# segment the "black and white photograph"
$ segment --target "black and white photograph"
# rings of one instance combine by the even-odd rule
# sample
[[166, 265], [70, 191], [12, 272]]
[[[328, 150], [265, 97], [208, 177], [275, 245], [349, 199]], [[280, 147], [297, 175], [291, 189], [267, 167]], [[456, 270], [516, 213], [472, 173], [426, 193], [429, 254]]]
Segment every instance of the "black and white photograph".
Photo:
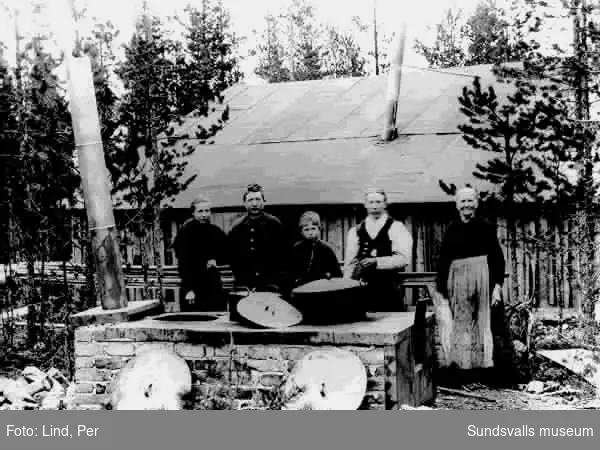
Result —
[[[200, 0], [0, 0], [0, 411], [45, 410], [378, 410], [415, 411], [600, 410], [600, 0]], [[100, 425], [82, 422], [69, 428], [44, 425], [43, 436], [97, 437]], [[6, 437], [35, 436], [33, 429], [14, 423]], [[584, 425], [567, 436], [594, 436]], [[565, 428], [548, 428], [550, 436], [565, 436]], [[468, 436], [484, 436], [472, 424]]]

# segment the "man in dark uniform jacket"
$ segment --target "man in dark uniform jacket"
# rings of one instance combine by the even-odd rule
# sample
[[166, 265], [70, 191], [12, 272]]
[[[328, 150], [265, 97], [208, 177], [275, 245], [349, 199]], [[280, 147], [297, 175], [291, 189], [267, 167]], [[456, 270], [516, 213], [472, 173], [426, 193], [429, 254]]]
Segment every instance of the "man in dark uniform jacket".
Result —
[[243, 200], [247, 213], [235, 222], [229, 234], [229, 246], [231, 253], [231, 265], [236, 285], [259, 291], [264, 290], [282, 292], [287, 288], [285, 269], [286, 265], [285, 257], [289, 254], [289, 246], [287, 240], [284, 236], [284, 230], [280, 220], [264, 211], [265, 198], [261, 185], [254, 184], [249, 186], [243, 196]]
[[226, 235], [220, 228], [210, 222], [211, 214], [211, 204], [207, 197], [198, 197], [191, 203], [192, 217], [186, 221], [177, 234], [173, 245], [178, 262], [178, 267], [181, 279], [181, 290], [180, 305], [182, 311], [215, 310], [225, 310], [225, 305], [220, 276], [217, 266], [226, 263]]
[[370, 291], [372, 310], [379, 311], [392, 311], [404, 309], [401, 293], [397, 293], [394, 274], [399, 270], [403, 269], [410, 263], [412, 250], [412, 236], [401, 222], [395, 220], [387, 214], [387, 194], [381, 189], [370, 189], [365, 194], [365, 207], [367, 211], [367, 218], [349, 231], [347, 238], [346, 253], [345, 276], [366, 282]]

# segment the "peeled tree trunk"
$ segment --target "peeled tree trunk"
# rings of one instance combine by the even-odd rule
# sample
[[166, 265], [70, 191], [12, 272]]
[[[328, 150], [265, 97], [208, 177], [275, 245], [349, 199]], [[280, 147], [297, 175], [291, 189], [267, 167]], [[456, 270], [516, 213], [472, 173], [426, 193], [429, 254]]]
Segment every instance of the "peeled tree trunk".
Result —
[[395, 45], [390, 67], [390, 71], [388, 75], [388, 83], [386, 95], [384, 115], [384, 126], [381, 138], [385, 141], [390, 141], [396, 138], [398, 134], [396, 123], [397, 111], [401, 86], [402, 72], [402, 68], [406, 38], [406, 34], [407, 24], [403, 22], [398, 36]]
[[96, 267], [96, 275], [98, 290], [97, 294], [103, 309], [110, 310], [127, 307], [118, 235], [111, 201], [109, 177], [105, 162], [90, 61], [87, 56], [74, 57], [68, 54], [67, 61], [71, 115], [84, 196], [93, 255]]

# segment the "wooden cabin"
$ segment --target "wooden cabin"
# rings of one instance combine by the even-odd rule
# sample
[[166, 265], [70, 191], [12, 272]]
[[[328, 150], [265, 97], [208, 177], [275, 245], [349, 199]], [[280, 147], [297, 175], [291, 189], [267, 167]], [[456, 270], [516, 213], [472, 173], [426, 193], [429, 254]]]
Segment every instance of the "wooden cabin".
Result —
[[[490, 188], [475, 180], [472, 173], [477, 163], [485, 162], [491, 155], [486, 152], [471, 148], [463, 139], [457, 127], [463, 120], [458, 101], [461, 90], [479, 76], [484, 87], [493, 84], [500, 98], [511, 91], [510, 84], [497, 84], [490, 65], [448, 70], [426, 70], [404, 69], [397, 115], [398, 137], [388, 143], [381, 140], [387, 83], [386, 76], [251, 85], [239, 84], [226, 91], [225, 103], [230, 109], [230, 120], [211, 144], [199, 145], [189, 161], [186, 174], [197, 176], [188, 189], [178, 196], [171, 208], [164, 211], [164, 241], [163, 264], [177, 264], [169, 246], [178, 228], [189, 216], [189, 206], [194, 196], [202, 192], [211, 198], [214, 209], [214, 222], [227, 232], [236, 218], [243, 213], [242, 194], [247, 184], [257, 182], [265, 188], [268, 211], [281, 219], [291, 235], [297, 232], [297, 221], [302, 212], [310, 209], [319, 213], [323, 221], [322, 238], [333, 246], [341, 262], [345, 257], [344, 246], [346, 231], [365, 215], [362, 204], [365, 187], [377, 185], [388, 192], [391, 215], [405, 223], [415, 239], [410, 271], [435, 271], [441, 239], [449, 222], [456, 217], [453, 201], [439, 186], [439, 180], [458, 185], [469, 183], [482, 189]], [[518, 300], [532, 297], [541, 309], [556, 310], [560, 304], [569, 310], [577, 308], [566, 267], [547, 251], [535, 249], [532, 253], [524, 243], [518, 251]], [[526, 235], [542, 235], [560, 240], [557, 232], [567, 226], [528, 209], [524, 210], [518, 227]], [[190, 116], [174, 134], [194, 136], [199, 123], [211, 124], [212, 117], [200, 119]], [[123, 242], [128, 243], [124, 250], [126, 263], [133, 264], [138, 261], [139, 243], [124, 231]], [[506, 224], [500, 216], [498, 231], [503, 245], [506, 240]], [[194, 139], [182, 141], [180, 145], [193, 144]], [[507, 270], [511, 267], [507, 253]]]

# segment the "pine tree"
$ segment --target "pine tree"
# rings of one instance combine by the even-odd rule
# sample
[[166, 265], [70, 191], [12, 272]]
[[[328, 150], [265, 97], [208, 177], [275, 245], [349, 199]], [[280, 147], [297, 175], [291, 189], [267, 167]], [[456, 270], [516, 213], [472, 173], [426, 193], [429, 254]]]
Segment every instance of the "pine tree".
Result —
[[18, 219], [18, 233], [21, 239], [21, 251], [31, 266], [35, 260], [70, 259], [70, 221], [66, 220], [66, 208], [74, 203], [74, 194], [79, 185], [79, 177], [74, 166], [73, 153], [73, 140], [68, 109], [64, 94], [59, 85], [56, 70], [60, 62], [44, 49], [45, 36], [36, 36], [26, 46], [18, 79], [16, 114], [18, 122], [20, 166], [14, 174], [18, 176], [16, 189], [22, 189], [23, 202], [16, 200], [13, 204]]
[[357, 77], [366, 75], [365, 66], [366, 62], [365, 58], [361, 55], [360, 47], [351, 33], [339, 31], [336, 27], [330, 26], [327, 29], [327, 39], [323, 47], [322, 60], [324, 75], [330, 77], [336, 78], [343, 77]]
[[496, 0], [482, 0], [477, 5], [474, 12], [468, 19], [466, 23], [468, 40], [467, 57], [464, 65], [489, 64], [494, 64], [519, 60], [521, 56], [517, 47], [509, 38], [510, 27], [506, 12], [497, 6]]
[[496, 0], [480, 0], [474, 11], [468, 18], [461, 9], [448, 8], [442, 21], [436, 25], [436, 36], [433, 45], [427, 45], [419, 40], [415, 41], [415, 50], [425, 57], [430, 67], [439, 68], [444, 68], [482, 64], [496, 64], [504, 62], [517, 61], [522, 57], [518, 43], [518, 36], [509, 36], [515, 31], [508, 17], [508, 12], [497, 6]]
[[420, 54], [424, 56], [430, 67], [437, 68], [445, 68], [459, 66], [463, 66], [467, 59], [466, 49], [468, 44], [467, 41], [467, 29], [465, 24], [462, 10], [450, 8], [445, 13], [443, 20], [435, 26], [436, 36], [433, 46], [428, 46], [419, 39], [415, 40], [414, 49]]
[[321, 30], [314, 13], [314, 6], [306, 0], [292, 0], [283, 15], [287, 25], [287, 54], [289, 61], [291, 79], [297, 81], [321, 79], [323, 76], [321, 69], [321, 62], [320, 58], [322, 49], [321, 38]]
[[135, 234], [140, 240], [141, 262], [144, 272], [144, 298], [150, 298], [149, 271], [152, 263], [158, 266], [161, 262], [155, 259], [157, 243], [154, 238], [159, 231], [156, 227], [163, 201], [183, 188], [178, 179], [184, 170], [178, 164], [176, 152], [159, 151], [157, 136], [172, 129], [172, 124], [179, 119], [177, 112], [178, 101], [175, 92], [178, 81], [177, 60], [181, 51], [180, 44], [169, 38], [160, 19], [146, 13], [138, 19], [134, 35], [125, 49], [125, 60], [118, 65], [116, 72], [124, 86], [125, 92], [120, 105], [121, 123], [125, 130], [122, 134], [123, 146], [115, 155], [114, 162], [118, 176], [113, 181], [114, 187], [119, 196], [134, 211]]
[[[138, 21], [134, 35], [125, 49], [125, 60], [119, 64], [116, 72], [125, 87], [125, 93], [120, 103], [120, 122], [124, 131], [121, 136], [123, 144], [117, 153], [115, 187], [123, 201], [130, 205], [135, 212], [136, 233], [142, 242], [141, 262], [147, 282], [149, 266], [153, 263], [157, 268], [160, 294], [162, 245], [161, 210], [169, 205], [176, 195], [185, 190], [195, 177], [183, 177], [190, 156], [201, 144], [211, 144], [211, 138], [223, 127], [229, 112], [227, 105], [215, 116], [217, 105], [223, 102], [223, 91], [239, 79], [240, 75], [234, 55], [236, 40], [229, 30], [228, 15], [221, 5], [204, 1], [202, 9], [188, 7], [184, 43], [178, 42], [168, 35], [161, 20], [146, 12]], [[189, 114], [196, 116], [209, 116], [213, 123], [208, 126], [199, 125], [194, 135], [174, 135], [176, 126]], [[150, 296], [149, 288], [143, 295]]]
[[[336, 26], [320, 24], [316, 18], [313, 5], [306, 0], [292, 0], [283, 10], [279, 16], [269, 15], [265, 16], [265, 29], [253, 54], [258, 55], [258, 63], [255, 73], [268, 82], [298, 81], [357, 76], [364, 76], [366, 62], [352, 31], [345, 31]], [[354, 23], [359, 32], [364, 32], [364, 27], [356, 17]]]
[[[530, 2], [530, 7], [517, 17], [515, 27], [519, 29], [521, 40], [516, 44], [524, 59], [523, 65], [500, 65], [495, 69], [499, 82], [513, 82], [516, 91], [503, 102], [497, 99], [493, 88], [483, 89], [477, 79], [471, 88], [466, 87], [460, 99], [461, 111], [467, 120], [460, 128], [466, 141], [473, 147], [498, 154], [487, 164], [478, 165], [474, 176], [484, 179], [499, 187], [495, 200], [502, 205], [507, 219], [512, 263], [516, 264], [515, 249], [517, 240], [514, 211], [516, 203], [531, 202], [541, 203], [552, 201], [561, 221], [568, 219], [565, 205], [580, 203], [589, 193], [581, 192], [586, 185], [585, 176], [580, 177], [575, 185], [567, 181], [565, 167], [585, 166], [586, 157], [583, 149], [596, 139], [592, 131], [573, 118], [578, 117], [576, 106], [581, 105], [580, 97], [598, 92], [598, 80], [590, 76], [591, 65], [582, 62], [580, 54], [570, 55], [554, 45], [554, 55], [542, 52], [541, 45], [531, 33], [539, 31], [544, 22], [541, 13], [534, 8], [536, 2]], [[587, 281], [580, 284], [584, 297], [589, 297], [594, 272], [584, 277]], [[584, 249], [589, 230], [579, 235], [578, 247]], [[593, 270], [593, 264], [581, 264], [586, 272]], [[593, 38], [589, 38], [590, 46], [597, 45]], [[582, 80], [588, 81], [582, 89]]]
[[9, 281], [13, 266], [17, 261], [16, 255], [17, 249], [14, 229], [16, 221], [13, 208], [15, 183], [15, 171], [20, 167], [17, 125], [15, 112], [16, 104], [16, 96], [14, 80], [7, 65], [2, 57], [2, 53], [0, 49], [0, 264], [4, 265], [0, 276], [5, 276], [7, 281], [0, 296], [0, 306], [5, 317], [0, 321], [1, 327], [1, 352], [6, 353], [14, 344], [14, 317], [12, 313], [16, 307], [21, 306], [16, 295], [18, 288], [16, 283]]
[[13, 200], [13, 182], [14, 168], [19, 167], [18, 160], [18, 154], [17, 125], [15, 113], [16, 103], [16, 94], [13, 78], [6, 63], [2, 58], [2, 54], [0, 51], [0, 264], [10, 264], [15, 262], [14, 253], [15, 249], [12, 228], [14, 224], [14, 220], [12, 204]]
[[[515, 27], [520, 38], [518, 48], [523, 60], [523, 66], [498, 67], [497, 72], [500, 77], [511, 79], [523, 85], [541, 84], [541, 96], [558, 99], [560, 108], [566, 114], [565, 119], [580, 137], [569, 154], [578, 173], [573, 203], [578, 211], [575, 217], [568, 217], [565, 212], [560, 216], [561, 220], [575, 221], [577, 225], [574, 234], [578, 236], [573, 243], [580, 250], [576, 261], [570, 261], [569, 267], [579, 267], [574, 274], [578, 286], [576, 293], [584, 312], [589, 314], [599, 290], [596, 279], [599, 272], [595, 257], [596, 211], [596, 187], [593, 179], [594, 163], [598, 155], [594, 149], [598, 138], [596, 127], [589, 125], [593, 118], [590, 114], [592, 100], [600, 95], [600, 82], [598, 60], [592, 56], [600, 51], [600, 39], [599, 26], [590, 13], [600, 6], [597, 2], [582, 0], [563, 0], [552, 5], [544, 1], [526, 0], [515, 16]], [[572, 21], [575, 33], [573, 45], [562, 47], [555, 43], [543, 45], [535, 35], [551, 20]]]
[[[516, 251], [518, 240], [515, 209], [517, 204], [529, 203], [533, 204], [556, 203], [559, 195], [564, 199], [573, 195], [573, 188], [562, 170], [571, 160], [571, 156], [582, 136], [573, 125], [561, 104], [561, 95], [545, 96], [541, 93], [539, 87], [532, 83], [516, 83], [515, 92], [502, 101], [498, 98], [493, 87], [483, 89], [477, 77], [471, 87], [465, 87], [459, 99], [461, 113], [465, 115], [465, 122], [459, 126], [465, 141], [474, 148], [494, 154], [485, 164], [477, 164], [473, 177], [485, 180], [498, 188], [494, 191], [484, 194], [483, 201], [506, 217], [511, 263], [517, 264]], [[512, 286], [517, 290], [512, 294], [518, 298], [521, 293], [515, 279]], [[516, 277], [516, 265], [511, 272]]]
[[17, 64], [11, 77], [3, 76], [3, 97], [5, 128], [1, 131], [2, 151], [7, 153], [7, 170], [3, 174], [3, 200], [7, 202], [9, 233], [9, 262], [25, 262], [30, 276], [15, 285], [22, 301], [38, 306], [30, 309], [28, 335], [31, 344], [43, 348], [52, 343], [47, 338], [47, 329], [42, 325], [47, 318], [51, 308], [56, 311], [71, 300], [66, 284], [63, 294], [49, 302], [50, 292], [46, 283], [40, 283], [32, 275], [41, 273], [42, 279], [47, 261], [61, 261], [65, 264], [71, 257], [71, 226], [70, 213], [80, 181], [74, 162], [74, 149], [70, 118], [66, 100], [57, 75], [57, 69], [61, 61], [46, 50], [50, 47], [48, 36], [38, 34], [29, 40], [21, 51], [22, 38], [18, 39]]
[[[188, 4], [185, 10], [187, 16], [184, 23], [185, 29], [185, 56], [182, 62], [186, 69], [182, 71], [182, 78], [180, 82], [182, 89], [179, 98], [181, 102], [179, 108], [180, 114], [187, 114], [194, 111], [197, 116], [205, 116], [210, 112], [210, 108], [213, 103], [223, 103], [222, 92], [241, 79], [242, 74], [239, 70], [238, 59], [235, 54], [239, 41], [231, 29], [229, 12], [223, 8], [221, 1], [202, 0], [201, 10]], [[208, 132], [207, 137], [219, 130]], [[227, 116], [228, 110], [222, 113]]]
[[265, 30], [254, 53], [258, 55], [258, 63], [255, 72], [258, 76], [271, 83], [289, 81], [291, 78], [289, 69], [285, 65], [285, 50], [282, 42], [280, 26], [279, 20], [273, 15], [267, 15], [265, 18]]

